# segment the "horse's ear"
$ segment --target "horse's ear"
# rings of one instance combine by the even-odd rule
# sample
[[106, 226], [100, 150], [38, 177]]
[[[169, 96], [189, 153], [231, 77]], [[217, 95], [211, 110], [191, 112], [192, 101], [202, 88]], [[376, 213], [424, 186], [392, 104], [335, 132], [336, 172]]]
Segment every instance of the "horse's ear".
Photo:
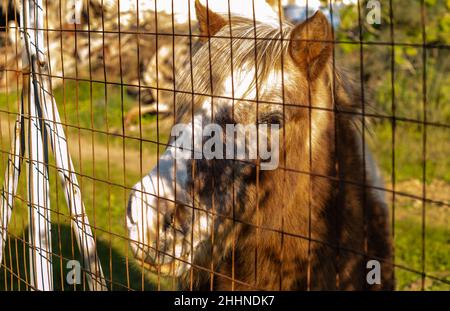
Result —
[[332, 54], [333, 46], [333, 33], [332, 28], [326, 17], [321, 11], [317, 11], [314, 15], [302, 23], [297, 25], [292, 32], [289, 50], [292, 57], [298, 66], [307, 73], [309, 79], [315, 79], [320, 73], [330, 59]]
[[195, 5], [196, 13], [199, 24], [200, 29], [201, 41], [206, 41], [208, 37], [212, 36], [218, 32], [222, 28], [227, 25], [227, 21], [224, 18], [208, 9], [199, 2], [201, 1], [196, 0]]

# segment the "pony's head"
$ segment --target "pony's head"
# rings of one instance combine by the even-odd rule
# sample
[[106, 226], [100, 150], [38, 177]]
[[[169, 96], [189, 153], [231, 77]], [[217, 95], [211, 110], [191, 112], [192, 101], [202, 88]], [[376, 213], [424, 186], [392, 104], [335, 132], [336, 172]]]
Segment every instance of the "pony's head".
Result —
[[[134, 187], [130, 197], [127, 212], [127, 223], [132, 248], [137, 258], [151, 266], [161, 268], [161, 272], [180, 274], [191, 264], [198, 249], [213, 241], [225, 248], [230, 242], [229, 236], [238, 229], [237, 222], [252, 222], [257, 208], [264, 212], [264, 205], [269, 204], [275, 189], [277, 166], [295, 162], [294, 167], [307, 170], [307, 150], [311, 148], [310, 143], [320, 136], [327, 117], [325, 113], [311, 112], [311, 107], [332, 108], [331, 78], [332, 28], [321, 11], [296, 26], [277, 20], [262, 22], [235, 16], [221, 15], [208, 10], [197, 1], [196, 7], [203, 44], [176, 80], [176, 125], [166, 150], [159, 160], [157, 166]], [[236, 157], [239, 141], [230, 151], [226, 142], [236, 141], [240, 134], [244, 137], [246, 157]], [[270, 140], [278, 144], [262, 144], [260, 140]], [[205, 131], [216, 139], [206, 141]], [[261, 131], [262, 125], [271, 125], [270, 130]], [[256, 134], [245, 132], [257, 126]], [[204, 152], [207, 144], [212, 155]], [[235, 130], [230, 136], [227, 130]]]

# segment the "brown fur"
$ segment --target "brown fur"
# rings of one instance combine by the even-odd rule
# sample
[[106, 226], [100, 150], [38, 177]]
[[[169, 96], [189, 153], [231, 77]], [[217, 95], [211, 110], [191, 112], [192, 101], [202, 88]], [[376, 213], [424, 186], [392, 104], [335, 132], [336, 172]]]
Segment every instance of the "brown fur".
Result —
[[[304, 39], [304, 29], [308, 26], [312, 37], [322, 42], [291, 43], [290, 49], [292, 60], [286, 60], [286, 65], [293, 78], [287, 84], [297, 83], [296, 87], [286, 89], [286, 103], [311, 103], [312, 107], [328, 109], [310, 109], [304, 106], [286, 106], [285, 116], [277, 121], [284, 127], [285, 143], [280, 154], [286, 154], [286, 159], [281, 161], [279, 169], [272, 171], [259, 171], [254, 163], [244, 163], [230, 160], [214, 161], [199, 160], [195, 162], [196, 179], [191, 182], [197, 200], [216, 214], [213, 237], [196, 250], [194, 257], [194, 267], [186, 273], [180, 283], [182, 289], [247, 290], [251, 289], [282, 290], [330, 290], [393, 289], [392, 248], [389, 230], [389, 221], [386, 203], [369, 187], [373, 184], [372, 173], [364, 165], [361, 135], [354, 124], [358, 122], [358, 117], [344, 112], [359, 112], [355, 105], [357, 98], [352, 95], [351, 87], [337, 70], [333, 71], [331, 64], [331, 30], [324, 16], [318, 13], [313, 18], [293, 30], [293, 39]], [[366, 262], [373, 258], [382, 261], [382, 285], [369, 286], [366, 281]], [[237, 117], [228, 110], [216, 114], [214, 121], [223, 124], [237, 122]], [[308, 71], [304, 80], [303, 68]], [[216, 25], [222, 21], [208, 21]]]
[[[367, 188], [363, 189], [363, 169], [362, 150], [358, 149], [359, 134], [354, 127], [353, 118], [343, 114], [335, 118], [333, 113], [326, 112], [327, 129], [317, 139], [312, 149], [311, 168], [300, 160], [310, 157], [307, 148], [286, 148], [287, 167], [300, 170], [306, 173], [291, 172], [280, 169], [270, 172], [260, 172], [258, 190], [256, 186], [256, 170], [253, 165], [224, 161], [198, 161], [196, 165], [198, 183], [194, 187], [201, 197], [200, 201], [210, 200], [213, 192], [216, 212], [228, 218], [217, 217], [216, 221], [221, 222], [215, 233], [215, 242], [213, 248], [206, 242], [203, 249], [196, 252], [195, 264], [208, 269], [213, 266], [215, 272], [228, 277], [213, 276], [201, 269], [193, 268], [194, 289], [236, 290], [263, 289], [269, 290], [340, 289], [344, 290], [367, 289], [393, 289], [392, 250], [389, 234], [387, 207]], [[370, 287], [366, 282], [366, 263], [371, 258], [382, 259], [382, 285]], [[295, 124], [286, 129], [286, 141], [293, 146], [301, 146], [301, 138], [309, 135], [309, 124]], [[225, 172], [230, 169], [234, 171], [234, 180], [228, 176], [219, 179], [219, 172]], [[190, 287], [190, 271], [181, 285], [184, 289]], [[349, 105], [342, 98], [338, 98], [338, 105]], [[309, 211], [311, 211], [311, 234], [309, 235]], [[234, 206], [232, 188], [236, 189]], [[271, 229], [257, 229], [258, 225]], [[230, 220], [234, 212], [235, 223]]]

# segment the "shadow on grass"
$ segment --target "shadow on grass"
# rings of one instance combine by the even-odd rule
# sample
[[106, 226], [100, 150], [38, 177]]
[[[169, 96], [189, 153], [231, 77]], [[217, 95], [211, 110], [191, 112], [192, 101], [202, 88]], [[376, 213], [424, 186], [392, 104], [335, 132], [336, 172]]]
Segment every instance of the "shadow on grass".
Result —
[[[135, 266], [133, 258], [127, 259], [108, 242], [101, 239], [97, 239], [97, 249], [107, 284], [109, 290], [153, 290], [157, 289], [156, 277], [147, 272], [144, 272], [139, 268]], [[77, 285], [69, 285], [66, 279], [67, 275], [72, 269], [66, 266], [70, 260], [77, 260], [81, 263], [81, 257], [74, 236], [71, 232], [70, 226], [61, 224], [53, 224], [52, 245], [53, 279], [54, 289], [60, 291], [89, 290], [85, 272], [82, 273], [81, 284]], [[29, 267], [29, 262], [28, 227], [20, 236], [9, 236], [5, 248], [4, 257], [0, 271], [0, 290], [30, 290]]]

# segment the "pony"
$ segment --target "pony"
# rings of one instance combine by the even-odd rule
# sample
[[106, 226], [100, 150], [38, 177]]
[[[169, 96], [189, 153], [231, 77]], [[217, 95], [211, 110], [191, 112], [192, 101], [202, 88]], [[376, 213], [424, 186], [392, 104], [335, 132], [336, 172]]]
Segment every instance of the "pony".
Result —
[[[179, 289], [214, 290], [390, 290], [394, 287], [392, 258], [393, 254], [388, 211], [383, 195], [383, 185], [376, 164], [364, 142], [360, 124], [363, 118], [360, 102], [347, 77], [333, 61], [333, 30], [325, 16], [319, 11], [298, 25], [278, 20], [257, 21], [239, 16], [222, 15], [211, 11], [196, 1], [196, 10], [202, 44], [176, 79], [176, 123], [185, 124], [188, 130], [177, 136], [173, 131], [166, 149], [151, 172], [132, 188], [127, 208], [127, 227], [132, 251], [137, 260], [146, 267], [161, 274], [176, 277]], [[195, 157], [195, 149], [180, 147], [178, 139], [196, 140], [206, 125], [215, 123], [224, 128], [228, 124], [258, 125], [275, 123], [280, 128], [265, 137], [280, 135], [278, 168], [261, 170], [264, 159], [213, 159]], [[374, 262], [379, 265], [379, 280], [372, 281], [368, 274]], [[214, 148], [224, 148], [227, 138], [220, 136]]]

